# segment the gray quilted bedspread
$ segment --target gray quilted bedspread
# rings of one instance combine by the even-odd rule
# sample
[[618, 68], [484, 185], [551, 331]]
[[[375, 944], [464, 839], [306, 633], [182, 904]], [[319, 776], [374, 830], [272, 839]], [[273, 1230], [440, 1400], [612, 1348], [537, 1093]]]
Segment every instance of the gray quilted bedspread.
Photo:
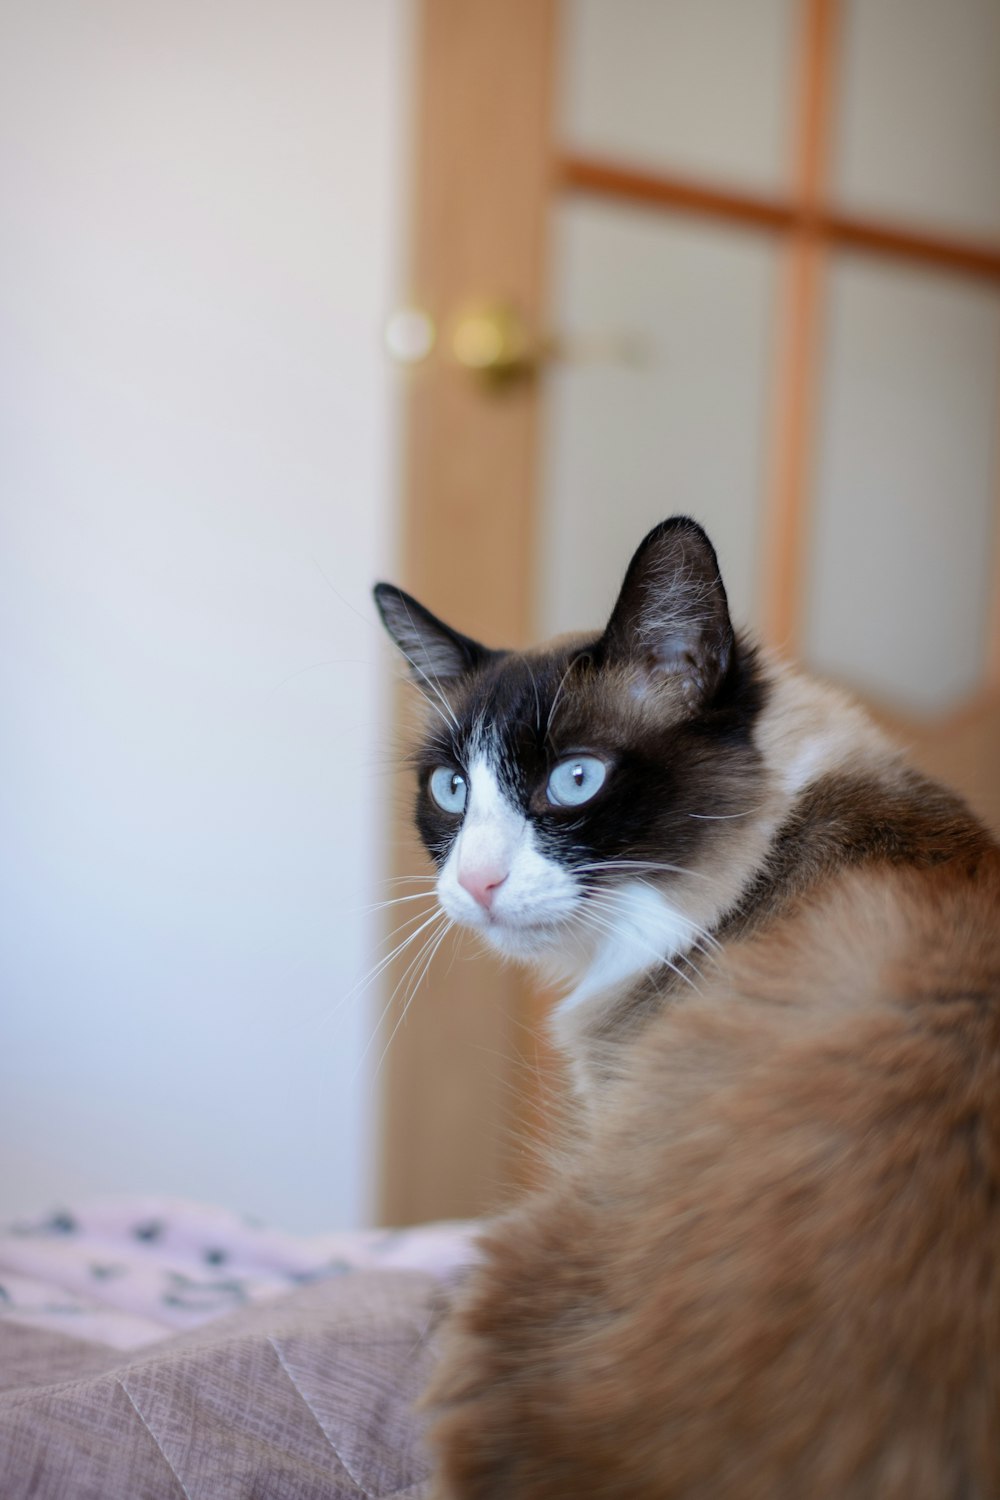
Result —
[[0, 1325], [0, 1495], [5, 1500], [338, 1500], [361, 1496], [416, 1500], [426, 1494], [429, 1467], [414, 1406], [431, 1362], [430, 1333], [441, 1284], [421, 1272], [379, 1270], [314, 1284], [130, 1354], [18, 1324]]

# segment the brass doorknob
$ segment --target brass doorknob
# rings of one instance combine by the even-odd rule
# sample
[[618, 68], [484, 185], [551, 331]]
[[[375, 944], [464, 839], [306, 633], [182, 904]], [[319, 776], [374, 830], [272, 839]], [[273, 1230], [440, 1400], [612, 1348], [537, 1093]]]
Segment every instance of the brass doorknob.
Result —
[[533, 341], [523, 319], [514, 308], [501, 302], [467, 307], [455, 318], [450, 331], [450, 351], [455, 363], [491, 385], [503, 385], [530, 375], [537, 369], [545, 356], [542, 341]]
[[488, 387], [499, 388], [532, 377], [543, 365], [554, 362], [579, 364], [595, 362], [637, 365], [645, 363], [649, 354], [642, 341], [631, 335], [580, 337], [570, 339], [532, 336], [523, 316], [510, 304], [496, 301], [471, 304], [459, 311], [446, 326], [442, 338], [431, 316], [419, 308], [402, 308], [391, 316], [386, 327], [386, 341], [390, 354], [399, 364], [414, 365], [426, 361], [438, 347], [446, 358]]

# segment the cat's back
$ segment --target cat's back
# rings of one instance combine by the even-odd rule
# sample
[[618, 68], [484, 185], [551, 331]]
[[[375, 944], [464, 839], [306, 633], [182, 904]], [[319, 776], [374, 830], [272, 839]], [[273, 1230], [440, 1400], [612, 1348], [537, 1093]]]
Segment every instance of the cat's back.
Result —
[[[491, 1369], [467, 1367], [465, 1378], [497, 1443], [514, 1422], [518, 1457], [498, 1488], [463, 1485], [463, 1495], [694, 1497], [873, 1496], [911, 1500], [1000, 1496], [1000, 851], [980, 836], [956, 843], [954, 857], [838, 867], [755, 934], [750, 932], [702, 970], [697, 993], [667, 1008], [629, 1049], [593, 1129], [552, 1187], [494, 1231], [489, 1264], [462, 1320], [503, 1317], [490, 1338]], [[462, 1463], [461, 1445], [451, 1442], [450, 1461]]]

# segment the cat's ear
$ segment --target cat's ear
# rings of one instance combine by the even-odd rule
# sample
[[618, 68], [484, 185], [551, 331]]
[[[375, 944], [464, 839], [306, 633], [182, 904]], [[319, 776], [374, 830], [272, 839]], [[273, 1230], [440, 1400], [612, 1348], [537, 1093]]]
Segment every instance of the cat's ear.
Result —
[[633, 557], [601, 643], [606, 660], [627, 660], [651, 688], [669, 678], [679, 683], [693, 706], [707, 701], [724, 678], [733, 655], [734, 639], [726, 595], [714, 549], [701, 527], [688, 517], [675, 516], [657, 526], [646, 536]]
[[385, 628], [409, 664], [411, 676], [415, 682], [445, 681], [461, 677], [484, 663], [493, 653], [470, 638], [452, 629], [403, 590], [381, 581], [373, 589], [376, 605]]

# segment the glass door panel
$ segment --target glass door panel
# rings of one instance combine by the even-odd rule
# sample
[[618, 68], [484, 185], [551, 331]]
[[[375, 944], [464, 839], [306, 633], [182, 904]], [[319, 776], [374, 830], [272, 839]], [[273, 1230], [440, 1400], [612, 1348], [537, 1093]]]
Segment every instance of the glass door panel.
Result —
[[595, 625], [605, 620], [632, 551], [646, 530], [673, 512], [689, 512], [706, 526], [719, 551], [735, 617], [744, 619], [754, 613], [777, 251], [769, 237], [581, 199], [560, 206], [554, 223], [553, 324], [568, 340], [624, 336], [636, 346], [634, 364], [604, 359], [553, 366], [546, 391], [546, 450], [542, 473], [540, 610], [546, 633]]
[[790, 72], [798, 8], [793, 0], [582, 0], [567, 0], [563, 7], [564, 48], [561, 60], [561, 138], [567, 149], [649, 168], [710, 176], [743, 186], [777, 190], [786, 183], [790, 148]]
[[890, 217], [983, 236], [1000, 234], [1000, 3], [996, 0], [845, 0], [841, 43], [839, 125], [834, 182], [834, 195], [841, 206], [885, 219]]
[[845, 259], [832, 272], [827, 313], [828, 343], [806, 597], [805, 654], [813, 667], [889, 704], [920, 713], [943, 712], [974, 693], [983, 679], [998, 487], [997, 418], [1000, 411], [1000, 290], [927, 272]]

